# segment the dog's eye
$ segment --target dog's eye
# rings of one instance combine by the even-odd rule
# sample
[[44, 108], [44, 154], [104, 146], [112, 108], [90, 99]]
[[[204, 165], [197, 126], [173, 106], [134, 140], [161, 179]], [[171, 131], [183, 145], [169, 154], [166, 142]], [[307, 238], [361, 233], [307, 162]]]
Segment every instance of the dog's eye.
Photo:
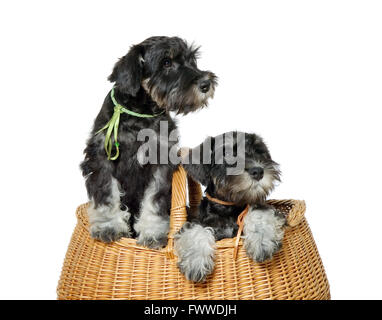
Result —
[[163, 60], [163, 65], [166, 69], [167, 68], [171, 67], [172, 63], [171, 59], [167, 58]]

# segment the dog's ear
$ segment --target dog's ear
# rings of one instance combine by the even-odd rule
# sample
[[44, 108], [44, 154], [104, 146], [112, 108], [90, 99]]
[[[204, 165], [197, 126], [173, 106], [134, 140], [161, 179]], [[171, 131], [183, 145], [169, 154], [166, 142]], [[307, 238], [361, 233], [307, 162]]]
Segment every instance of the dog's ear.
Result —
[[182, 160], [182, 164], [185, 169], [190, 176], [195, 180], [206, 186], [207, 186], [210, 180], [211, 176], [211, 172], [212, 166], [214, 162], [213, 150], [214, 146], [214, 138], [208, 137], [203, 143], [189, 151], [188, 155], [184, 155]]
[[130, 51], [116, 63], [111, 74], [108, 78], [108, 80], [115, 83], [115, 87], [128, 94], [135, 96], [140, 88], [142, 79], [143, 71], [143, 46], [139, 45], [134, 45], [136, 46], [131, 47]]

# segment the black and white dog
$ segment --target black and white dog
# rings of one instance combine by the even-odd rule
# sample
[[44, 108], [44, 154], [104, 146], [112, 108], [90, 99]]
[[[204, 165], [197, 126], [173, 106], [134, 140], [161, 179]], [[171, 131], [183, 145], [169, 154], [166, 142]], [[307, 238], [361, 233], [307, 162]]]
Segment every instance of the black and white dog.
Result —
[[[86, 181], [86, 185], [90, 203], [88, 210], [91, 236], [104, 242], [112, 242], [124, 237], [136, 237], [138, 244], [153, 248], [160, 248], [166, 244], [169, 225], [169, 217], [171, 193], [171, 177], [178, 164], [171, 162], [168, 156], [157, 163], [142, 164], [141, 160], [146, 154], [142, 146], [146, 141], [140, 141], [138, 137], [142, 129], [151, 129], [159, 151], [164, 148], [168, 151], [178, 143], [169, 137], [176, 129], [176, 125], [169, 112], [184, 114], [194, 111], [207, 105], [207, 100], [213, 96], [216, 84], [216, 77], [212, 72], [198, 70], [197, 65], [197, 49], [176, 37], [151, 37], [139, 44], [132, 46], [129, 52], [116, 63], [112, 72], [108, 79], [114, 83], [113, 96], [109, 93], [106, 97], [101, 110], [95, 120], [93, 128], [85, 150], [85, 158], [81, 165], [81, 169]], [[113, 116], [115, 101], [126, 109], [131, 110], [130, 114], [121, 113], [117, 128], [117, 142], [111, 134], [111, 145], [118, 144], [108, 151], [115, 152], [119, 149], [119, 157], [110, 161], [105, 151], [105, 138], [107, 130], [101, 130]], [[168, 132], [164, 135], [159, 131], [164, 123]], [[151, 116], [142, 118], [142, 114]]]
[[[255, 262], [262, 262], [271, 258], [273, 254], [280, 249], [284, 232], [285, 219], [281, 213], [265, 203], [267, 195], [273, 190], [276, 181], [280, 181], [280, 173], [277, 163], [273, 161], [267, 147], [258, 135], [239, 132], [231, 132], [212, 138], [208, 138], [199, 146], [189, 151], [188, 155], [183, 160], [183, 166], [191, 177], [206, 186], [206, 196], [202, 200], [198, 210], [175, 236], [175, 248], [178, 259], [178, 266], [187, 279], [198, 282], [203, 281], [214, 270], [215, 241], [236, 236], [238, 231], [237, 220], [238, 216], [250, 204], [249, 210], [244, 219], [243, 235], [246, 252]], [[209, 164], [198, 160], [199, 164], [195, 164], [195, 159], [207, 159], [211, 160]], [[229, 152], [236, 159], [230, 160], [225, 155]], [[242, 168], [238, 167], [238, 163], [242, 163]]]

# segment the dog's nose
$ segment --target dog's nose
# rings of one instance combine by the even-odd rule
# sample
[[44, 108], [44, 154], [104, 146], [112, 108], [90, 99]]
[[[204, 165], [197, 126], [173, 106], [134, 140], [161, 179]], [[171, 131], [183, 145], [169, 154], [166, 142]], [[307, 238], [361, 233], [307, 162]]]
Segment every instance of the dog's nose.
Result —
[[263, 178], [264, 174], [264, 172], [263, 168], [259, 167], [253, 167], [248, 171], [251, 176], [255, 179], [259, 181]]
[[199, 87], [200, 91], [204, 93], [207, 93], [209, 91], [211, 83], [210, 80], [204, 80], [200, 83]]

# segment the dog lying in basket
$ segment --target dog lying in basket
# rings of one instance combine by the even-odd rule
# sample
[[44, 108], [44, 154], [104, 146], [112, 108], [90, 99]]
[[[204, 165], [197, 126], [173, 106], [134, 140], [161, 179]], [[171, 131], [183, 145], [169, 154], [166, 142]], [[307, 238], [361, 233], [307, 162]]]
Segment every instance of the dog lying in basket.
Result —
[[[189, 212], [188, 221], [175, 236], [175, 250], [178, 257], [178, 267], [188, 280], [199, 282], [204, 281], [214, 270], [215, 241], [236, 236], [243, 232], [244, 247], [248, 256], [256, 262], [262, 262], [272, 257], [281, 247], [284, 231], [285, 217], [270, 205], [265, 204], [266, 198], [280, 179], [280, 173], [277, 163], [273, 161], [268, 150], [261, 137], [255, 134], [239, 132], [230, 132], [213, 138], [209, 137], [199, 146], [189, 151], [188, 155], [183, 158], [183, 165], [189, 175], [197, 181], [206, 186], [206, 192], [196, 212]], [[242, 231], [237, 224], [238, 218], [242, 218]]]

